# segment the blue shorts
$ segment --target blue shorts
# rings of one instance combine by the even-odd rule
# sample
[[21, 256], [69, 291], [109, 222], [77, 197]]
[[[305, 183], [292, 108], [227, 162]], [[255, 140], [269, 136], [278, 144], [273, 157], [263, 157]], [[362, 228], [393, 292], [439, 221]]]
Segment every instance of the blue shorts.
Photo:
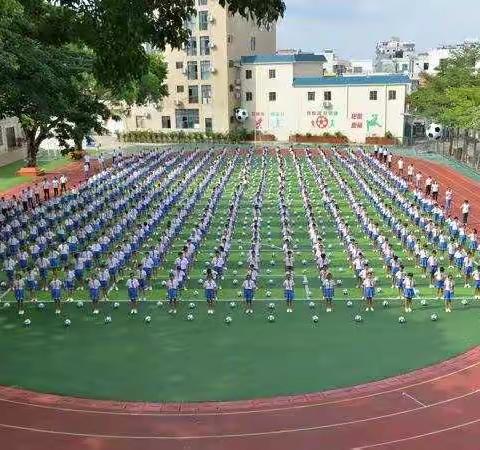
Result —
[[51, 296], [54, 301], [59, 301], [61, 296], [61, 291], [60, 289], [54, 288], [55, 289], [51, 289]]
[[139, 289], [130, 287], [129, 289], [128, 287], [128, 292], [129, 298], [131, 302], [136, 302], [138, 298], [138, 290]]
[[425, 258], [420, 258], [420, 266], [421, 268], [425, 268], [425, 269], [427, 268], [428, 258], [424, 257]]
[[253, 300], [253, 289], [244, 289], [244, 295], [245, 301], [250, 302]]
[[13, 270], [7, 270], [5, 271], [7, 276], [7, 277], [9, 280], [13, 280], [14, 272]]
[[334, 296], [334, 288], [324, 288], [323, 291], [323, 295], [325, 299], [331, 300]]
[[66, 279], [65, 284], [66, 289], [70, 291], [74, 289], [74, 280], [67, 280]]
[[173, 288], [169, 288], [167, 292], [168, 294], [168, 299], [171, 300], [175, 300], [177, 297], [177, 289]]
[[103, 289], [107, 289], [108, 287], [108, 281], [106, 280], [100, 280], [101, 288]]
[[364, 296], [367, 300], [368, 299], [374, 298], [375, 294], [375, 288], [373, 287], [367, 287], [369, 288], [364, 288]]
[[463, 258], [456, 258], [455, 261], [456, 266], [460, 269], [462, 269], [463, 265]]
[[471, 266], [467, 266], [469, 267], [465, 267], [464, 271], [465, 275], [470, 276], [471, 276], [473, 272], [473, 267]]
[[24, 289], [16, 289], [15, 292], [15, 297], [18, 303], [19, 302], [23, 302], [25, 297], [25, 293]]
[[414, 289], [412, 288], [406, 288], [404, 291], [404, 297], [407, 299], [412, 299], [415, 295]]
[[216, 292], [212, 289], [205, 289], [205, 297], [207, 301], [211, 301], [214, 300], [215, 297], [214, 292]]
[[217, 274], [220, 278], [223, 274], [223, 267], [214, 267], [214, 269], [213, 269]]
[[60, 256], [61, 261], [64, 263], [68, 260], [68, 254], [64, 253], [63, 252]]
[[397, 280], [396, 285], [397, 288], [399, 289], [403, 289], [403, 280]]
[[97, 303], [99, 300], [99, 289], [95, 288], [90, 288], [90, 297], [93, 303]]
[[58, 258], [51, 258], [50, 261], [50, 267], [53, 268], [58, 268], [59, 266], [59, 262]]
[[146, 286], [146, 279], [142, 278], [141, 278], [139, 280], [139, 286], [141, 290], [145, 290]]
[[445, 284], [444, 280], [436, 280], [435, 283], [435, 287], [438, 289], [443, 289]]
[[293, 301], [295, 298], [294, 291], [292, 290], [285, 290], [284, 292], [284, 296], [286, 301]]
[[39, 274], [40, 278], [45, 279], [47, 278], [47, 269], [43, 268], [40, 268], [39, 270]]
[[451, 291], [444, 291], [444, 300], [448, 302], [452, 302], [451, 301], [454, 297], [454, 293]]
[[28, 262], [29, 261], [21, 259], [23, 260], [19, 260], [19, 265], [21, 269], [26, 269], [28, 265]]
[[447, 242], [442, 242], [440, 243], [439, 244], [439, 248], [442, 252], [443, 251], [447, 250]]
[[83, 277], [83, 269], [75, 269], [75, 277], [78, 279], [76, 280], [81, 280]]
[[430, 266], [429, 269], [430, 272], [433, 276], [438, 270], [438, 265], [434, 265], [436, 266]]
[[31, 291], [37, 290], [38, 286], [38, 282], [37, 284], [36, 280], [27, 280], [26, 285], [27, 283], [27, 288], [30, 292]]

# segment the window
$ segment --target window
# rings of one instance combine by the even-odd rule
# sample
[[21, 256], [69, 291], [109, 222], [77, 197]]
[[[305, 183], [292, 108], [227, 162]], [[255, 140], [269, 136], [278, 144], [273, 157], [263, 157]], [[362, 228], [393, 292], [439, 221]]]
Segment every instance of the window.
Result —
[[315, 101], [315, 92], [308, 92], [307, 95], [308, 101]]
[[230, 44], [231, 44], [233, 40], [233, 36], [230, 34], [228, 34], [227, 37], [227, 43]]
[[206, 80], [210, 79], [211, 71], [211, 65], [210, 61], [202, 61], [200, 62], [201, 80]]
[[199, 26], [199, 30], [202, 31], [207, 31], [208, 29], [208, 11], [200, 11], [198, 12]]
[[184, 86], [182, 85], [177, 85], [176, 90], [177, 93], [183, 93], [184, 91]]
[[208, 0], [198, 0], [198, 5], [201, 6], [206, 6], [208, 2]]
[[201, 36], [200, 39], [200, 55], [205, 56], [211, 55], [210, 54], [210, 45], [209, 47], [210, 40], [209, 36]]
[[250, 48], [253, 53], [256, 49], [256, 39], [255, 37], [251, 37], [250, 44]]
[[354, 66], [353, 73], [358, 74], [363, 73], [363, 68], [360, 66]]
[[213, 125], [212, 118], [205, 118], [205, 131], [208, 132], [212, 132], [213, 128]]
[[176, 64], [176, 69], [183, 69], [184, 65], [183, 62], [179, 61], [177, 61]]
[[332, 92], [330, 91], [325, 91], [324, 94], [324, 101], [332, 101]]
[[136, 121], [136, 128], [144, 128], [145, 126], [145, 117], [143, 116], [137, 116], [135, 117]]
[[202, 85], [201, 87], [201, 91], [202, 103], [205, 104], [210, 103], [212, 94], [212, 89], [211, 85]]
[[187, 76], [189, 80], [197, 80], [198, 78], [198, 66], [196, 61], [191, 61], [187, 62]]
[[369, 96], [370, 100], [375, 101], [378, 99], [378, 92], [376, 91], [370, 91]]
[[199, 109], [177, 109], [175, 113], [176, 117], [176, 129], [192, 129], [198, 127], [199, 123]]
[[396, 100], [396, 91], [394, 90], [389, 90], [388, 95], [388, 99], [391, 100]]
[[269, 72], [269, 79], [275, 79], [276, 77], [276, 70], [274, 69], [270, 69]]
[[277, 98], [276, 93], [277, 92], [269, 92], [269, 101], [272, 102], [276, 101]]
[[402, 71], [408, 71], [409, 67], [408, 64], [403, 64], [402, 67]]
[[246, 92], [246, 101], [252, 101], [253, 99], [253, 93], [251, 92]]
[[186, 46], [186, 50], [187, 56], [196, 56], [197, 54], [197, 41], [195, 37], [190, 37], [187, 42]]
[[162, 128], [166, 128], [170, 129], [171, 127], [171, 120], [170, 116], [162, 116]]
[[191, 31], [194, 31], [195, 25], [195, 18], [194, 16], [190, 16], [186, 21], [185, 19], [184, 27]]
[[423, 66], [423, 70], [425, 71], [429, 70], [429, 63], [427, 62], [428, 63], [424, 63]]
[[189, 86], [188, 89], [189, 103], [198, 103], [199, 99], [199, 91], [198, 86]]
[[245, 75], [246, 79], [252, 79], [252, 70], [247, 69], [245, 72]]

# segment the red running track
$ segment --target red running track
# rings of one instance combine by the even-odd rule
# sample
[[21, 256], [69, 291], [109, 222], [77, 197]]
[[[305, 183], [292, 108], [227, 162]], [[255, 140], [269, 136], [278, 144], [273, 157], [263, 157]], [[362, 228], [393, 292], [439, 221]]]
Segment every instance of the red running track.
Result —
[[451, 450], [455, 445], [463, 450], [477, 450], [480, 434], [480, 346], [452, 360], [402, 376], [351, 388], [308, 395], [228, 403], [172, 404], [143, 404], [96, 401], [37, 394], [10, 388], [0, 388], [0, 447], [10, 450], [31, 449], [45, 450], [86, 449], [100, 450], [155, 449], [244, 450], [248, 449], [283, 450], [298, 448], [303, 450], [392, 449], [422, 449]]

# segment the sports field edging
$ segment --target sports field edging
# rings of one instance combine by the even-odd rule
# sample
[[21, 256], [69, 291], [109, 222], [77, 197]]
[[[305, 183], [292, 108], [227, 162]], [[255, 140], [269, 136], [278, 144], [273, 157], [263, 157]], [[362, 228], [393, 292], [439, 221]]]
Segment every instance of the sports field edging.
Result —
[[41, 393], [5, 386], [0, 386], [0, 402], [9, 402], [13, 404], [24, 404], [41, 408], [81, 412], [95, 412], [108, 414], [145, 415], [151, 414], [170, 415], [207, 414], [267, 412], [279, 409], [306, 408], [323, 404], [339, 403], [364, 398], [373, 397], [411, 387], [429, 383], [469, 369], [480, 365], [480, 345], [458, 356], [440, 363], [404, 374], [373, 382], [350, 387], [307, 394], [226, 402], [164, 403], [126, 402], [117, 401], [97, 400]]

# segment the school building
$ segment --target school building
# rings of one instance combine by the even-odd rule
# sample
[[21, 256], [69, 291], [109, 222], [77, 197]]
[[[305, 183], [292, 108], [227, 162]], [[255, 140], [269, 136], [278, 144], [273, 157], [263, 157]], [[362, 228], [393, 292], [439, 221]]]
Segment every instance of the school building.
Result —
[[364, 143], [367, 137], [384, 137], [387, 133], [403, 141], [406, 106], [406, 98], [410, 90], [411, 82], [408, 75], [400, 74], [387, 74], [324, 76], [325, 57], [321, 55], [302, 53], [288, 55], [280, 54], [248, 56], [242, 57], [241, 64], [242, 108], [249, 112], [249, 117], [244, 126], [249, 130], [256, 130], [264, 134], [272, 134], [279, 140], [285, 141], [295, 134], [307, 135], [318, 135], [342, 133], [352, 142]]

